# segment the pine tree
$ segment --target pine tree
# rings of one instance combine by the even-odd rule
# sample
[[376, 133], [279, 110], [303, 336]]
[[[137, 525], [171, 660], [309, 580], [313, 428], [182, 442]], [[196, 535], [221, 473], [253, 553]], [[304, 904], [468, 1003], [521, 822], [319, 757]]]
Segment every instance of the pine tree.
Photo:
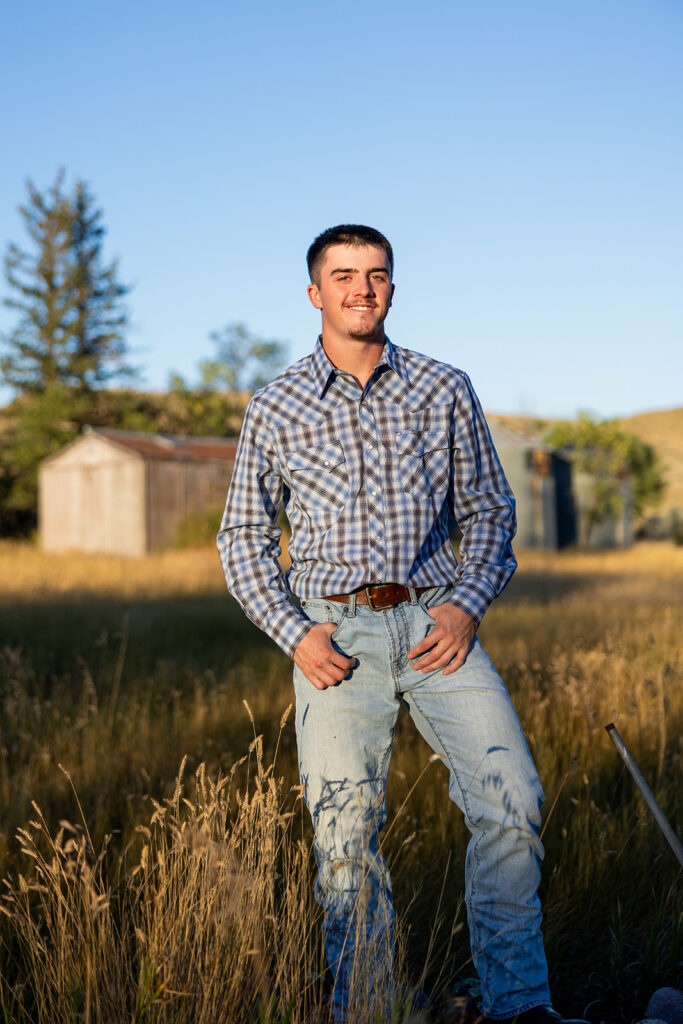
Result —
[[13, 331], [1, 340], [6, 353], [0, 360], [0, 368], [6, 381], [21, 393], [39, 393], [56, 384], [86, 392], [117, 377], [128, 376], [133, 372], [126, 362], [125, 332], [129, 315], [122, 301], [130, 288], [117, 282], [117, 263], [104, 264], [102, 250], [105, 230], [101, 223], [102, 211], [94, 206], [94, 200], [85, 182], [77, 182], [70, 197], [63, 189], [64, 174], [60, 172], [52, 186], [44, 194], [28, 181], [28, 202], [19, 208], [33, 246], [28, 251], [13, 243], [9, 244], [5, 262], [5, 274], [12, 293], [4, 304], [18, 312], [18, 322]]
[[103, 383], [133, 374], [126, 361], [125, 332], [129, 316], [122, 300], [129, 290], [117, 280], [117, 263], [104, 264], [102, 249], [105, 232], [101, 214], [84, 182], [77, 182], [70, 196], [63, 190], [64, 176], [60, 171], [53, 185], [43, 194], [29, 180], [27, 202], [19, 208], [32, 244], [26, 249], [10, 242], [5, 259], [5, 274], [12, 293], [4, 303], [19, 314], [14, 331], [0, 339], [4, 352], [0, 364], [3, 380], [14, 388], [18, 396], [4, 411], [4, 424], [0, 432], [0, 533], [28, 532], [36, 525], [37, 473], [41, 460], [74, 438], [86, 422], [97, 423]]

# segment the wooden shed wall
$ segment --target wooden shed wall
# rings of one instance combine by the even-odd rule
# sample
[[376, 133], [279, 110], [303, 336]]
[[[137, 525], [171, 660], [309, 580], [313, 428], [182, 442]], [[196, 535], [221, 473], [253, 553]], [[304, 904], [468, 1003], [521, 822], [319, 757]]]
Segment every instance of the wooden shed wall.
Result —
[[555, 549], [558, 543], [557, 534], [557, 513], [555, 481], [549, 472], [540, 472], [540, 467], [535, 463], [533, 449], [524, 447], [500, 444], [497, 449], [503, 468], [516, 499], [517, 529], [515, 543], [518, 548], [544, 548]]
[[[147, 467], [147, 500], [148, 550], [157, 550], [172, 543], [181, 522], [188, 514], [213, 506], [217, 508], [224, 504], [233, 464], [230, 460], [149, 460]], [[216, 530], [220, 524], [217, 519]]]
[[146, 551], [146, 532], [144, 490], [144, 462], [139, 457], [120, 450], [98, 437], [86, 437], [40, 468], [39, 526], [42, 548], [55, 551], [72, 549], [93, 552], [114, 553], [136, 556]]

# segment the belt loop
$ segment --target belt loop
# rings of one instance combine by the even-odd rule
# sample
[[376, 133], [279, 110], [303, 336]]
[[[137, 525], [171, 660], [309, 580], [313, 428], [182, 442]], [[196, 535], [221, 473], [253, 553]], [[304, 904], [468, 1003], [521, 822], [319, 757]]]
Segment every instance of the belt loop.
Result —
[[411, 605], [416, 605], [418, 602], [418, 597], [417, 590], [413, 587], [409, 586], [407, 587], [408, 591]]
[[355, 617], [356, 612], [357, 600], [356, 591], [349, 594], [348, 610], [347, 617]]

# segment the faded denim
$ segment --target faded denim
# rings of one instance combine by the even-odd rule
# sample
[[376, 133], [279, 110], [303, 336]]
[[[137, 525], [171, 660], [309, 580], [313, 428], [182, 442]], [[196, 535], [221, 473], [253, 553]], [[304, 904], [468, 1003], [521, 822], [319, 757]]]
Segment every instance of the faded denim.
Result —
[[450, 768], [449, 798], [461, 809], [471, 834], [466, 857], [465, 894], [473, 960], [481, 980], [483, 1013], [498, 1019], [550, 1002], [538, 890], [543, 849], [539, 836], [543, 792], [517, 716], [504, 684], [477, 639], [462, 667], [452, 675], [414, 671], [405, 655], [435, 624], [426, 607], [441, 603], [453, 588], [442, 586], [386, 611], [316, 599], [301, 602], [309, 619], [339, 624], [332, 640], [345, 655], [358, 658], [359, 665], [338, 686], [318, 692], [295, 665], [296, 719], [300, 774], [307, 806], [313, 818], [317, 867], [316, 898], [325, 912], [326, 957], [336, 979], [332, 998], [336, 1022], [343, 1024], [358, 979], [352, 973], [356, 942], [363, 941], [381, 966], [370, 985], [392, 991], [393, 914], [389, 873], [378, 849], [378, 836], [386, 820], [385, 791], [397, 714], [402, 699], [420, 733]]

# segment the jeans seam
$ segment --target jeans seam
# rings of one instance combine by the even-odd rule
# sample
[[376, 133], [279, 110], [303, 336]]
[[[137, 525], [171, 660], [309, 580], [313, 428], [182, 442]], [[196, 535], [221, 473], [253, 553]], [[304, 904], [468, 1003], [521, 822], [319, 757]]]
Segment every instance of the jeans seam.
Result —
[[395, 730], [395, 727], [391, 729], [389, 744], [388, 744], [383, 755], [381, 765], [381, 777], [383, 781], [383, 786], [382, 797], [383, 805], [386, 801], [386, 777], [388, 773], [388, 763], [392, 755]]
[[416, 706], [427, 722], [441, 744], [447, 756], [452, 771], [460, 790], [467, 819], [474, 824], [467, 799], [467, 794], [463, 787], [458, 773], [453, 763], [451, 756], [446, 749], [441, 736], [428, 716], [420, 705], [420, 701], [418, 700], [414, 691], [409, 694]]
[[343, 606], [340, 617], [338, 623], [333, 616], [330, 609], [329, 614], [328, 622], [332, 622], [336, 624], [336, 627], [334, 631], [331, 635], [332, 639], [336, 633], [341, 627], [344, 622], [348, 616], [348, 608]]
[[[471, 814], [466, 791], [463, 786], [452, 759], [439, 733], [430, 719], [421, 706], [413, 691], [410, 696], [415, 705], [423, 716], [436, 736], [446, 754], [451, 770], [460, 790], [466, 817], [466, 823], [471, 823], [474, 827], [474, 821]], [[476, 891], [475, 880], [480, 863], [478, 848], [481, 836], [473, 844], [473, 857], [475, 864], [470, 879], [470, 894], [472, 903]], [[478, 926], [476, 929], [477, 933], [476, 937], [471, 933], [474, 931], [472, 922], [470, 919], [470, 933], [473, 940], [472, 945], [476, 946], [478, 950], [484, 950], [479, 941]], [[485, 985], [489, 984], [492, 967], [489, 956], [487, 957], [487, 969]]]
[[522, 1005], [515, 1009], [506, 1011], [502, 1017], [492, 1016], [489, 1012], [487, 1015], [491, 1020], [506, 1021], [510, 1018], [539, 1006], [549, 1006], [548, 1000], [544, 999], [541, 1001], [537, 1000], [533, 1000]]
[[326, 619], [319, 619], [315, 617], [308, 616], [310, 620], [317, 623], [322, 622], [335, 622], [338, 629], [349, 614], [349, 610], [347, 605], [342, 605], [339, 612], [341, 612], [339, 622], [336, 622], [333, 605], [323, 599], [304, 599], [305, 603], [302, 602], [302, 607], [305, 613], [307, 607], [313, 606], [325, 611]]

